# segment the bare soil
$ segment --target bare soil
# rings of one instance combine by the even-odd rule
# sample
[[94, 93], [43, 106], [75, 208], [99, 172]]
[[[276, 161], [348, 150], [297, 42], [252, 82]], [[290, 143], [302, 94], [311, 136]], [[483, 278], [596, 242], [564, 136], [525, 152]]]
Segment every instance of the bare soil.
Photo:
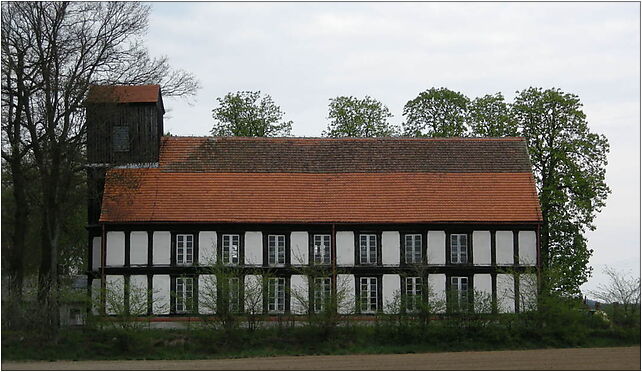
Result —
[[555, 349], [511, 351], [427, 353], [417, 354], [388, 354], [325, 356], [305, 356], [232, 359], [192, 360], [152, 360], [29, 362], [2, 362], [2, 370], [640, 370], [640, 346], [633, 347], [601, 348]]

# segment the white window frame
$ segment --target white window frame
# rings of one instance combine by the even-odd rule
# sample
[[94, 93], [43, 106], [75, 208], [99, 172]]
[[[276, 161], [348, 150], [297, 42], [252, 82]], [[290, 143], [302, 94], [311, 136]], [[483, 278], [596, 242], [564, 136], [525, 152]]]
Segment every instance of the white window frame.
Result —
[[232, 277], [228, 279], [228, 311], [231, 313], [240, 313], [240, 277]]
[[176, 265], [189, 265], [193, 264], [194, 258], [194, 234], [176, 234]]
[[313, 263], [316, 265], [329, 265], [331, 262], [331, 234], [313, 234]]
[[175, 305], [176, 313], [186, 313], [191, 312], [193, 307], [194, 289], [194, 279], [191, 277], [176, 277], [175, 296]]
[[410, 313], [416, 312], [419, 310], [417, 304], [418, 300], [421, 300], [422, 296], [423, 284], [423, 279], [420, 277], [406, 277], [405, 280], [406, 307], [406, 311]]
[[456, 312], [468, 312], [469, 300], [468, 302], [469, 294], [470, 282], [468, 277], [456, 276], [450, 277], [452, 295], [451, 299], [456, 302], [451, 304], [451, 308]]
[[286, 262], [286, 235], [274, 235], [268, 235], [267, 239], [268, 251], [268, 266], [284, 266]]
[[360, 291], [360, 312], [363, 314], [375, 314], [378, 310], [378, 277], [362, 277], [359, 279]]
[[468, 263], [468, 249], [469, 243], [468, 234], [450, 234], [450, 247], [451, 251], [450, 254], [451, 264], [464, 264]]
[[422, 248], [423, 238], [422, 234], [405, 234], [404, 239], [404, 243], [405, 255], [404, 259], [406, 264], [415, 264], [422, 263]]
[[[222, 234], [222, 244], [221, 259], [224, 265], [238, 265], [240, 261], [240, 234]], [[233, 243], [236, 239], [236, 244]]]
[[314, 313], [320, 313], [324, 311], [326, 303], [331, 297], [331, 277], [315, 277], [314, 280]]
[[377, 250], [378, 238], [377, 234], [359, 234], [359, 254], [360, 264], [372, 265], [377, 264]]
[[285, 278], [280, 277], [278, 278], [269, 278], [267, 284], [268, 285], [267, 292], [267, 307], [268, 313], [273, 314], [281, 314], [285, 313]]

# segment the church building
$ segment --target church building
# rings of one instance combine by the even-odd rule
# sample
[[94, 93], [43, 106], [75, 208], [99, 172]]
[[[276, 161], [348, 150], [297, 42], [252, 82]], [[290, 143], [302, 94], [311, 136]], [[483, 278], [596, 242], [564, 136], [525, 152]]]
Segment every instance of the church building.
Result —
[[[133, 287], [142, 288], [148, 293], [146, 313], [160, 319], [216, 314], [216, 306], [206, 306], [206, 285], [217, 282], [214, 267], [223, 266], [236, 273], [230, 280], [233, 300], [225, 302], [238, 313], [248, 313], [247, 288], [257, 283], [263, 288], [257, 312], [268, 315], [298, 315], [321, 310], [323, 300], [340, 290], [344, 295], [337, 311], [366, 318], [380, 312], [417, 311], [411, 298], [430, 298], [443, 301], [441, 312], [469, 311], [486, 312], [519, 312], [534, 309], [540, 260], [539, 232], [542, 217], [525, 138], [273, 138], [164, 136], [163, 123], [164, 108], [159, 86], [93, 86], [86, 100], [87, 114], [89, 277], [92, 294], [98, 296], [103, 289], [130, 305]], [[315, 267], [328, 274], [319, 277], [308, 274]], [[103, 299], [106, 313], [115, 313], [114, 308]], [[400, 306], [393, 306], [398, 298], [408, 299]]]

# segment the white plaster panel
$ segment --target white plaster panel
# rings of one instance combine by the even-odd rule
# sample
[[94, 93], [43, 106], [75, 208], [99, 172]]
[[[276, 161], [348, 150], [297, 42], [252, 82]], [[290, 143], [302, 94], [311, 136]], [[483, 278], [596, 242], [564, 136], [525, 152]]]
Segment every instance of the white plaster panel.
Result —
[[263, 299], [262, 301], [263, 288], [262, 275], [246, 275], [244, 282], [244, 291], [245, 289], [244, 298], [245, 312], [251, 314], [259, 314], [263, 312]]
[[100, 310], [102, 307], [100, 296], [101, 292], [101, 280], [99, 279], [93, 279], [91, 285], [91, 291], [92, 311], [94, 315], [96, 315], [100, 314]]
[[428, 274], [428, 288], [425, 288], [428, 294], [428, 303], [433, 307], [434, 311], [438, 313], [442, 313], [446, 311], [446, 274]]
[[526, 273], [524, 274], [520, 274], [519, 279], [519, 292], [520, 308], [520, 312], [529, 311], [533, 311], [537, 309], [537, 274]]
[[309, 261], [309, 240], [307, 232], [292, 232], [290, 238], [291, 260], [291, 264], [296, 266], [307, 265]]
[[427, 249], [427, 263], [430, 265], [445, 265], [446, 261], [446, 250], [445, 245], [446, 233], [443, 231], [428, 231], [427, 238], [428, 236]]
[[124, 275], [106, 275], [106, 313], [109, 315], [121, 314], [124, 313], [124, 301], [125, 297], [124, 286]]
[[496, 231], [496, 261], [497, 265], [513, 265], [514, 261], [514, 252], [513, 231]]
[[147, 313], [148, 307], [148, 279], [146, 275], [131, 275], [129, 281], [130, 279], [129, 290], [129, 311], [133, 314], [142, 315]]
[[337, 274], [337, 301], [338, 313], [343, 314], [353, 314], [355, 311], [355, 306], [356, 302], [355, 297], [355, 276], [351, 274]]
[[148, 261], [148, 233], [144, 231], [132, 231], [130, 234], [130, 265], [147, 265]]
[[486, 266], [491, 265], [491, 242], [490, 231], [473, 231], [472, 237], [473, 241], [473, 265], [479, 265]]
[[170, 265], [171, 243], [171, 233], [168, 231], [155, 231], [153, 234], [153, 265]]
[[216, 264], [217, 260], [217, 233], [213, 231], [200, 231], [199, 234], [199, 254], [198, 261], [200, 265], [205, 266], [211, 266]]
[[492, 310], [492, 278], [490, 274], [476, 274], [473, 276], [474, 302], [475, 308], [475, 312], [482, 313], [490, 313]]
[[518, 238], [519, 243], [518, 247], [519, 253], [519, 264], [522, 265], [535, 266], [537, 262], [536, 239], [536, 235], [535, 231], [519, 231]]
[[106, 234], [107, 245], [106, 250], [106, 266], [123, 266], [125, 261], [125, 233], [121, 231], [111, 231]]
[[354, 260], [355, 249], [354, 244], [354, 233], [351, 231], [337, 231], [336, 234], [336, 244], [337, 266], [354, 266], [355, 263]]
[[382, 278], [382, 286], [383, 302], [384, 312], [389, 313], [395, 313], [399, 311], [400, 289], [400, 275], [396, 274], [384, 274]]
[[398, 266], [400, 263], [400, 233], [397, 231], [383, 231], [382, 234], [382, 264], [389, 266]]
[[213, 314], [216, 312], [217, 300], [217, 279], [215, 275], [209, 274], [204, 274], [198, 276], [198, 302], [199, 300], [198, 312], [201, 314]]
[[307, 313], [309, 302], [309, 298], [308, 296], [309, 292], [308, 277], [305, 275], [292, 275], [290, 281], [290, 302], [291, 312], [294, 314], [303, 314]]
[[97, 270], [100, 268], [101, 262], [101, 237], [94, 237], [92, 240], [92, 270]]
[[512, 274], [497, 274], [497, 301], [498, 311], [501, 313], [515, 313], [515, 299], [514, 282], [514, 278]]
[[159, 315], [164, 315], [170, 313], [170, 275], [154, 275], [152, 281], [152, 299], [153, 303], [152, 305], [153, 313]]
[[262, 232], [246, 232], [244, 246], [245, 244], [245, 261], [244, 259], [246, 265], [261, 266], [263, 263], [263, 237]]

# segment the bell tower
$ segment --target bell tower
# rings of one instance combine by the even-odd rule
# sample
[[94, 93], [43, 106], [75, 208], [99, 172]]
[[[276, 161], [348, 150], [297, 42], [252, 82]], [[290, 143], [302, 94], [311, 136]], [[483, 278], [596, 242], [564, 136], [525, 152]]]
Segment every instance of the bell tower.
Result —
[[87, 126], [87, 161], [88, 199], [88, 227], [97, 226], [99, 220], [106, 170], [112, 167], [129, 165], [146, 167], [153, 166], [159, 162], [160, 140], [164, 132], [163, 123], [164, 108], [159, 85], [144, 85], [140, 86], [91, 86], [85, 101]]

